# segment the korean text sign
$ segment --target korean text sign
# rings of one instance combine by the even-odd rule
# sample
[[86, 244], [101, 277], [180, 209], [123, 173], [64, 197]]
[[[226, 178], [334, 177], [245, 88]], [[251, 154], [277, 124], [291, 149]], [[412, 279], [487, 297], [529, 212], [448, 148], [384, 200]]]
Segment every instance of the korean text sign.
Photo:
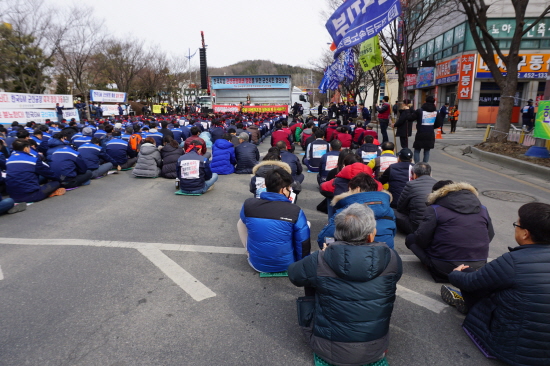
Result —
[[[539, 79], [546, 79], [549, 70], [550, 58], [550, 54], [519, 54], [522, 58], [518, 65], [518, 78]], [[492, 75], [488, 67], [482, 58], [479, 56], [476, 78], [492, 78]], [[500, 71], [506, 76], [506, 68], [499, 56], [495, 54], [495, 60]]]
[[12, 93], [0, 92], [0, 108], [30, 108], [28, 109], [37, 108], [55, 108], [56, 103], [67, 108], [73, 108], [73, 97], [70, 95], [38, 94]]
[[279, 105], [277, 106], [243, 106], [240, 110], [244, 113], [278, 113], [287, 114], [288, 112], [288, 106], [286, 105]]
[[291, 79], [289, 75], [264, 75], [260, 76], [211, 76], [211, 85], [213, 90], [224, 89], [277, 89], [275, 88], [284, 89], [290, 89], [291, 85]]
[[476, 58], [476, 54], [466, 54], [460, 57], [459, 70], [458, 98], [460, 100], [472, 99], [473, 94], [474, 74]]
[[[58, 117], [55, 110], [35, 109], [0, 109], [0, 123], [12, 123], [13, 121], [17, 121], [22, 124], [32, 121], [39, 123], [44, 123], [48, 118], [52, 121], [57, 121]], [[77, 121], [79, 121], [79, 115], [77, 109], [69, 109], [67, 110], [63, 110], [63, 119], [69, 120], [73, 118]]]
[[334, 12], [325, 25], [334, 42], [337, 46], [334, 56], [336, 59], [340, 53], [346, 49], [363, 42], [379, 33], [385, 26], [398, 17], [401, 12], [400, 0], [347, 0]]
[[433, 86], [434, 82], [435, 68], [433, 67], [423, 67], [418, 69], [417, 84], [417, 88], [423, 88]]
[[539, 104], [535, 120], [535, 124], [534, 137], [537, 138], [547, 139], [550, 140], [550, 101], [540, 101]]
[[94, 102], [103, 102], [122, 103], [126, 102], [127, 95], [126, 93], [106, 91], [96, 90], [90, 90], [90, 100]]
[[437, 64], [436, 71], [436, 83], [437, 85], [449, 83], [456, 83], [459, 79], [459, 57], [451, 60], [440, 63]]

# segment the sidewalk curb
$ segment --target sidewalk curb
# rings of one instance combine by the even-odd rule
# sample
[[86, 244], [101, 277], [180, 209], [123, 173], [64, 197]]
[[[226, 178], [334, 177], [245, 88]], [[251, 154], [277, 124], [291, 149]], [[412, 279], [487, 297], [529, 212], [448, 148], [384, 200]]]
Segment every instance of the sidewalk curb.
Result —
[[506, 168], [518, 171], [518, 172], [532, 175], [544, 180], [550, 180], [550, 168], [545, 167], [541, 166], [525, 161], [493, 153], [483, 151], [477, 148], [470, 146], [472, 154], [481, 160], [500, 165]]

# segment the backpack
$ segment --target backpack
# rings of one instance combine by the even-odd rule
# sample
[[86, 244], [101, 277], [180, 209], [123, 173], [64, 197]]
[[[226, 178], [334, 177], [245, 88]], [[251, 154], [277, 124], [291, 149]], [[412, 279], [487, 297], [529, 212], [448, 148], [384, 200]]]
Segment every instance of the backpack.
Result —
[[301, 127], [302, 126], [300, 126], [295, 129], [295, 142], [300, 142], [301, 138], [301, 134], [303, 130]]
[[141, 144], [142, 138], [142, 136], [138, 134], [132, 134], [129, 139], [128, 142], [128, 143], [130, 147], [133, 151], [138, 152]]

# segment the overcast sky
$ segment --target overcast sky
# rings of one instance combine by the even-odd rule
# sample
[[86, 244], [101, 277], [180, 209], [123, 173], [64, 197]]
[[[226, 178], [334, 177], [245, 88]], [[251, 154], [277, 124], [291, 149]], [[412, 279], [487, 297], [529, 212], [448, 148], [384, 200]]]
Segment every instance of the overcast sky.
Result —
[[[320, 14], [321, 8], [325, 4], [325, 0], [234, 0], [230, 1], [216, 0], [95, 0], [84, 4], [94, 7], [97, 16], [106, 20], [106, 27], [112, 35], [134, 37], [145, 40], [150, 44], [157, 44], [171, 53], [187, 55], [190, 48], [192, 55], [201, 45], [200, 31], [204, 31], [209, 68], [226, 66], [245, 60], [261, 59], [294, 66], [309, 66], [312, 61], [319, 59], [331, 40]], [[199, 66], [199, 57], [198, 53], [192, 59], [192, 66]], [[54, 4], [66, 5], [68, 0], [50, 0]]]

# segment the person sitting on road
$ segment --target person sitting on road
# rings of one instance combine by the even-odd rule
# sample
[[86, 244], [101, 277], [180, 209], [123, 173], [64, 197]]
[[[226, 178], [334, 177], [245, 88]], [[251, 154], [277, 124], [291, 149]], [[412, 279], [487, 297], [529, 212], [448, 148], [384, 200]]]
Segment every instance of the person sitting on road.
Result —
[[245, 132], [241, 132], [239, 139], [240, 143], [235, 149], [235, 156], [237, 163], [235, 170], [235, 174], [252, 174], [252, 169], [258, 164], [260, 157], [258, 149], [256, 145], [249, 142], [249, 135]]
[[304, 180], [304, 174], [302, 174], [303, 168], [299, 158], [295, 155], [287, 151], [286, 145], [283, 141], [279, 141], [276, 145], [280, 152], [281, 160], [289, 165], [291, 169], [292, 173], [293, 180], [298, 182], [301, 184]]
[[81, 146], [87, 143], [90, 143], [92, 139], [93, 131], [90, 127], [86, 127], [82, 129], [82, 135], [77, 137], [73, 140], [73, 144], [77, 149]]
[[487, 263], [489, 244], [494, 236], [493, 226], [487, 208], [480, 203], [477, 190], [471, 185], [467, 183], [456, 183], [449, 180], [437, 182], [433, 187], [433, 192], [428, 197], [427, 202], [428, 206], [424, 215], [424, 219], [413, 234], [407, 235], [405, 244], [421, 261], [429, 270], [435, 282], [448, 282], [448, 275], [456, 267], [461, 264], [467, 264], [470, 268], [479, 269]]
[[338, 162], [338, 158], [342, 149], [342, 142], [336, 138], [335, 140], [331, 141], [329, 147], [330, 151], [323, 155], [320, 162], [320, 167], [319, 172], [317, 176], [317, 181], [319, 185], [326, 181], [328, 175], [331, 170], [337, 167]]
[[316, 297], [303, 298], [299, 301], [298, 320], [307, 342], [314, 352], [327, 363], [338, 365], [366, 365], [383, 359], [389, 346], [389, 334], [390, 320], [396, 295], [396, 285], [402, 274], [402, 263], [398, 253], [383, 243], [375, 242], [376, 228], [375, 214], [368, 206], [355, 203], [340, 212], [335, 218], [335, 242], [299, 261], [290, 265], [288, 269], [289, 280], [296, 286], [312, 287]]
[[[308, 145], [308, 144], [315, 140], [314, 131], [314, 127], [315, 127], [314, 123], [311, 121], [306, 123], [300, 137], [300, 144], [304, 152], [305, 151]], [[313, 136], [313, 140], [309, 139]]]
[[373, 159], [381, 155], [381, 150], [380, 146], [373, 144], [374, 137], [370, 135], [365, 135], [363, 140], [364, 144], [359, 147], [356, 151], [356, 153], [362, 160], [366, 165]]
[[212, 154], [211, 169], [213, 173], [217, 173], [219, 175], [228, 175], [234, 173], [234, 166], [237, 162], [235, 156], [235, 149], [233, 144], [231, 141], [232, 137], [229, 133], [225, 133], [221, 138], [216, 140], [212, 148]]
[[[18, 139], [13, 142], [13, 152], [6, 163], [6, 188], [7, 192], [16, 203], [25, 202], [37, 202], [49, 197], [64, 195], [65, 189], [61, 187], [59, 175], [52, 171], [48, 165], [44, 163], [37, 157], [30, 154], [30, 146], [27, 140]], [[52, 180], [40, 186], [40, 177]]]
[[548, 281], [548, 265], [550, 261], [550, 204], [534, 202], [520, 206], [518, 213], [519, 217], [514, 224], [514, 236], [518, 246], [475, 271], [465, 263], [455, 268], [449, 275], [449, 280], [452, 285], [458, 287], [460, 292], [444, 285], [441, 290], [443, 300], [467, 314], [462, 327], [468, 335], [483, 352], [511, 365], [547, 365], [550, 358], [550, 323], [547, 318], [550, 313], [550, 281]]
[[122, 169], [117, 165], [116, 161], [105, 152], [105, 148], [100, 147], [101, 139], [93, 137], [88, 143], [85, 143], [78, 148], [78, 152], [86, 163], [87, 169], [92, 172], [92, 179], [104, 176], [115, 166], [118, 170]]
[[334, 209], [328, 223], [321, 231], [318, 236], [318, 243], [320, 248], [322, 248], [322, 244], [326, 242], [327, 237], [334, 238], [334, 217], [341, 211], [354, 203], [366, 204], [373, 210], [377, 224], [376, 241], [386, 243], [392, 250], [394, 246], [394, 239], [396, 232], [395, 216], [390, 206], [391, 196], [387, 191], [378, 191], [379, 187], [375, 179], [364, 173], [360, 173], [349, 181], [349, 191], [341, 194], [334, 197], [331, 203]]
[[428, 196], [432, 191], [432, 187], [437, 181], [431, 177], [431, 166], [427, 163], [419, 162], [412, 167], [412, 174], [411, 181], [407, 182], [399, 197], [395, 211], [397, 229], [407, 235], [416, 231], [419, 224], [423, 221], [425, 212], [427, 207], [426, 202]]
[[380, 182], [384, 184], [384, 188], [388, 190], [393, 196], [391, 206], [395, 208], [402, 192], [405, 186], [411, 179], [411, 172], [413, 164], [411, 163], [413, 155], [412, 151], [409, 149], [402, 149], [398, 155], [398, 161], [395, 163], [390, 165], [379, 178]]
[[212, 189], [215, 183], [218, 179], [218, 174], [212, 172], [210, 168], [210, 163], [209, 159], [199, 153], [203, 146], [203, 142], [197, 139], [190, 143], [186, 154], [182, 155], [178, 160], [178, 166], [177, 175], [179, 183], [180, 192], [187, 194], [203, 194]]
[[135, 156], [136, 152], [132, 150], [132, 149], [128, 141], [125, 141], [120, 138], [120, 131], [114, 131], [112, 134], [113, 138], [106, 144], [105, 149], [106, 153], [113, 158], [117, 165], [121, 167], [121, 169], [128, 169], [134, 166], [137, 161], [137, 156]]
[[366, 129], [364, 132], [365, 137], [367, 135], [373, 136], [374, 140], [375, 145], [379, 145], [378, 138], [378, 134], [375, 130], [374, 132], [373, 126], [372, 124], [368, 124], [366, 125]]
[[191, 147], [191, 149], [195, 149], [195, 147], [190, 145], [193, 141], [197, 141], [201, 142], [201, 148], [197, 153], [201, 155], [205, 156], [205, 158], [209, 159], [211, 155], [207, 150], [206, 142], [201, 138], [200, 139], [199, 135], [201, 131], [198, 127], [194, 126], [190, 128], [191, 134], [191, 136], [184, 141], [184, 146], [183, 148], [186, 153]]
[[183, 154], [183, 148], [179, 146], [179, 142], [168, 135], [163, 136], [163, 146], [160, 152], [162, 160], [162, 166], [160, 176], [164, 178], [173, 179], [177, 178], [178, 160]]
[[[361, 162], [360, 158], [353, 154], [344, 157], [344, 168], [338, 173], [334, 179], [322, 183], [320, 188], [322, 193], [325, 197], [332, 197], [348, 191], [349, 181], [359, 173], [365, 173], [373, 177], [373, 173], [371, 168]], [[379, 183], [379, 190], [382, 190], [382, 185]]]
[[309, 172], [319, 172], [322, 156], [326, 154], [329, 150], [329, 143], [324, 140], [324, 132], [320, 129], [315, 130], [315, 140], [308, 144], [304, 158], [303, 162], [308, 168]]
[[396, 157], [394, 152], [395, 146], [393, 142], [385, 141], [381, 146], [382, 150], [381, 154], [370, 161], [368, 165], [374, 172], [377, 179], [380, 179], [381, 175], [385, 172], [388, 167], [398, 162], [398, 158]]
[[138, 156], [136, 164], [132, 172], [133, 176], [144, 178], [156, 178], [160, 175], [162, 162], [162, 158], [160, 153], [156, 145], [156, 140], [152, 137], [146, 137], [142, 142]]
[[[290, 167], [287, 163], [281, 161], [280, 150], [276, 147], [271, 147], [261, 162], [253, 168], [252, 172], [253, 176], [250, 182], [250, 192], [253, 193], [256, 198], [259, 198], [261, 193], [266, 191], [265, 179], [268, 172], [277, 168], [283, 169], [292, 175], [292, 171]], [[301, 190], [301, 186], [299, 182], [293, 181], [292, 188], [294, 193], [299, 194]]]
[[304, 213], [299, 206], [291, 203], [289, 199], [292, 192], [291, 186], [293, 182], [292, 175], [286, 170], [278, 167], [267, 172], [265, 179], [266, 191], [262, 192], [259, 198], [249, 198], [243, 204], [237, 226], [240, 238], [247, 251], [249, 263], [253, 269], [259, 272], [281, 272], [286, 271], [289, 265], [309, 255], [311, 249], [309, 224]]
[[92, 171], [88, 169], [88, 167], [81, 155], [70, 146], [66, 146], [56, 150], [51, 157], [51, 168], [56, 174], [62, 178], [62, 186], [67, 189], [75, 188], [84, 185], [88, 185], [93, 175]]
[[271, 141], [271, 146], [274, 147], [276, 146], [277, 142], [282, 141], [285, 143], [289, 152], [293, 153], [295, 148], [292, 142], [291, 134], [290, 129], [285, 130], [284, 128], [283, 130], [283, 125], [280, 123], [276, 123], [275, 126], [275, 130], [272, 134]]
[[[0, 194], [0, 215], [6, 214], [12, 214], [26, 210], [27, 206], [27, 202], [15, 203], [15, 201], [11, 198], [4, 198], [3, 200]], [[0, 182], [4, 179], [0, 177]]]
[[55, 151], [62, 148], [69, 146], [70, 142], [67, 135], [63, 132], [55, 133], [52, 138], [41, 143], [45, 145], [45, 148], [41, 148], [42, 151], [47, 150], [45, 155], [47, 163], [51, 163], [52, 156]]
[[337, 128], [337, 132], [333, 135], [333, 140], [336, 139], [340, 140], [343, 148], [351, 148], [352, 146], [352, 136], [349, 132], [349, 129], [345, 126], [341, 126]]

